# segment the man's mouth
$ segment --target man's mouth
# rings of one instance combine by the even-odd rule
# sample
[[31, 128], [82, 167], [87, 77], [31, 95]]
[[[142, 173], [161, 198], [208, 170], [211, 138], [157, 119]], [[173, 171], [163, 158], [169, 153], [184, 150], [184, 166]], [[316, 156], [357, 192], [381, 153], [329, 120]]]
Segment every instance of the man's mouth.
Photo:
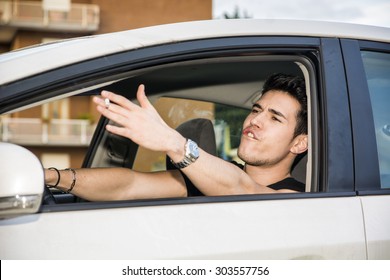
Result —
[[255, 139], [257, 139], [256, 135], [248, 128], [244, 130], [243, 134], [250, 138]]

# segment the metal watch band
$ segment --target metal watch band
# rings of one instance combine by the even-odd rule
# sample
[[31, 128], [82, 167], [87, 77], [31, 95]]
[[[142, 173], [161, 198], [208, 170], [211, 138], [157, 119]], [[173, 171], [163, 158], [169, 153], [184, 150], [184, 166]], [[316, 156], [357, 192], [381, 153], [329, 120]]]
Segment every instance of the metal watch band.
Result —
[[[184, 168], [188, 166], [197, 160], [198, 156], [199, 156], [198, 151], [198, 147], [196, 143], [190, 139], [187, 139], [187, 141], [185, 147], [185, 155], [183, 160], [179, 162], [174, 162], [171, 158], [170, 160], [173, 165], [177, 168], [180, 169]], [[190, 150], [193, 149], [195, 150]]]

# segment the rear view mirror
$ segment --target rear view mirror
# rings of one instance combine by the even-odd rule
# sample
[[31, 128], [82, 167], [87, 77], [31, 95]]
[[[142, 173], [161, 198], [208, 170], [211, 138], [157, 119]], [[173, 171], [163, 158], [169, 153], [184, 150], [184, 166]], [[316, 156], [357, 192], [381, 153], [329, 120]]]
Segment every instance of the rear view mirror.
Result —
[[35, 213], [38, 211], [40, 206], [44, 189], [44, 171], [41, 163], [37, 157], [28, 150], [20, 146], [13, 144], [0, 142], [0, 218], [4, 218], [8, 216], [12, 216], [24, 214]]

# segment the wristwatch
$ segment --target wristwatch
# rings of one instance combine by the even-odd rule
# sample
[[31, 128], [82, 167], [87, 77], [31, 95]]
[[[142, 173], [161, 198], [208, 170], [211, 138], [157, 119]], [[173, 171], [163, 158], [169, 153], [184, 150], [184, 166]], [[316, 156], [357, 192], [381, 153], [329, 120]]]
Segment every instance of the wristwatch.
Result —
[[171, 160], [172, 164], [177, 168], [180, 169], [184, 168], [188, 166], [197, 160], [199, 156], [199, 151], [197, 143], [191, 140], [192, 139], [187, 139], [185, 146], [185, 153], [184, 158], [182, 161], [178, 162], [177, 163]]

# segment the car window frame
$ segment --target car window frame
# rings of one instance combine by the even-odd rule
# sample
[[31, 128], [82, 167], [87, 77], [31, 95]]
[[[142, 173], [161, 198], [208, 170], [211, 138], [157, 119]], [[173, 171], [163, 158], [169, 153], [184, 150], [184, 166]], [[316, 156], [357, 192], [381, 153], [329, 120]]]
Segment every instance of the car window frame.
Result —
[[[319, 163], [313, 169], [313, 186], [322, 186], [318, 193], [313, 193], [266, 195], [256, 195], [233, 197], [218, 197], [186, 198], [186, 203], [228, 201], [232, 199], [242, 201], [265, 199], [275, 199], [311, 197], [346, 196], [354, 195], [350, 183], [353, 177], [351, 169], [339, 168], [352, 159], [352, 152], [348, 147], [349, 132], [342, 143], [336, 143], [332, 136], [343, 128], [333, 113], [334, 109], [339, 114], [344, 105], [348, 103], [345, 85], [345, 76], [340, 74], [344, 72], [341, 57], [341, 52], [338, 39], [332, 38], [256, 36], [243, 36], [239, 37], [206, 39], [156, 46], [134, 50], [94, 59], [68, 66], [29, 78], [21, 85], [17, 82], [7, 85], [2, 89], [9, 95], [17, 95], [12, 100], [20, 105], [32, 101], [36, 102], [62, 94], [72, 89], [76, 90], [81, 86], [92, 86], [99, 78], [99, 83], [123, 77], [129, 72], [144, 67], [180, 60], [242, 52], [263, 52], [276, 51], [283, 53], [288, 51], [300, 54], [305, 50], [317, 52], [319, 63], [318, 68], [311, 78], [317, 82], [315, 94], [321, 104], [316, 104], [313, 114], [315, 118], [313, 133], [316, 137], [314, 141], [318, 143], [313, 154], [315, 154]], [[180, 203], [181, 199], [167, 199], [163, 200], [150, 200], [134, 202], [122, 202], [131, 205], [154, 205], [164, 203], [175, 204]], [[328, 161], [335, 158], [345, 158], [339, 165], [329, 166]], [[55, 205], [53, 206], [45, 206], [41, 209], [59, 209], [70, 205]], [[345, 88], [341, 93], [342, 99], [341, 104], [335, 88]], [[349, 115], [341, 111], [344, 122], [350, 122]], [[64, 81], [67, 77], [73, 81], [72, 85], [68, 85], [69, 81]], [[4, 104], [3, 108], [12, 108], [12, 104]], [[79, 209], [74, 205], [68, 209]], [[19, 93], [18, 86], [23, 86]], [[110, 202], [113, 206], [119, 204]], [[80, 203], [81, 209], [85, 204]], [[72, 77], [66, 76], [72, 73]], [[37, 92], [41, 93], [38, 97]]]

